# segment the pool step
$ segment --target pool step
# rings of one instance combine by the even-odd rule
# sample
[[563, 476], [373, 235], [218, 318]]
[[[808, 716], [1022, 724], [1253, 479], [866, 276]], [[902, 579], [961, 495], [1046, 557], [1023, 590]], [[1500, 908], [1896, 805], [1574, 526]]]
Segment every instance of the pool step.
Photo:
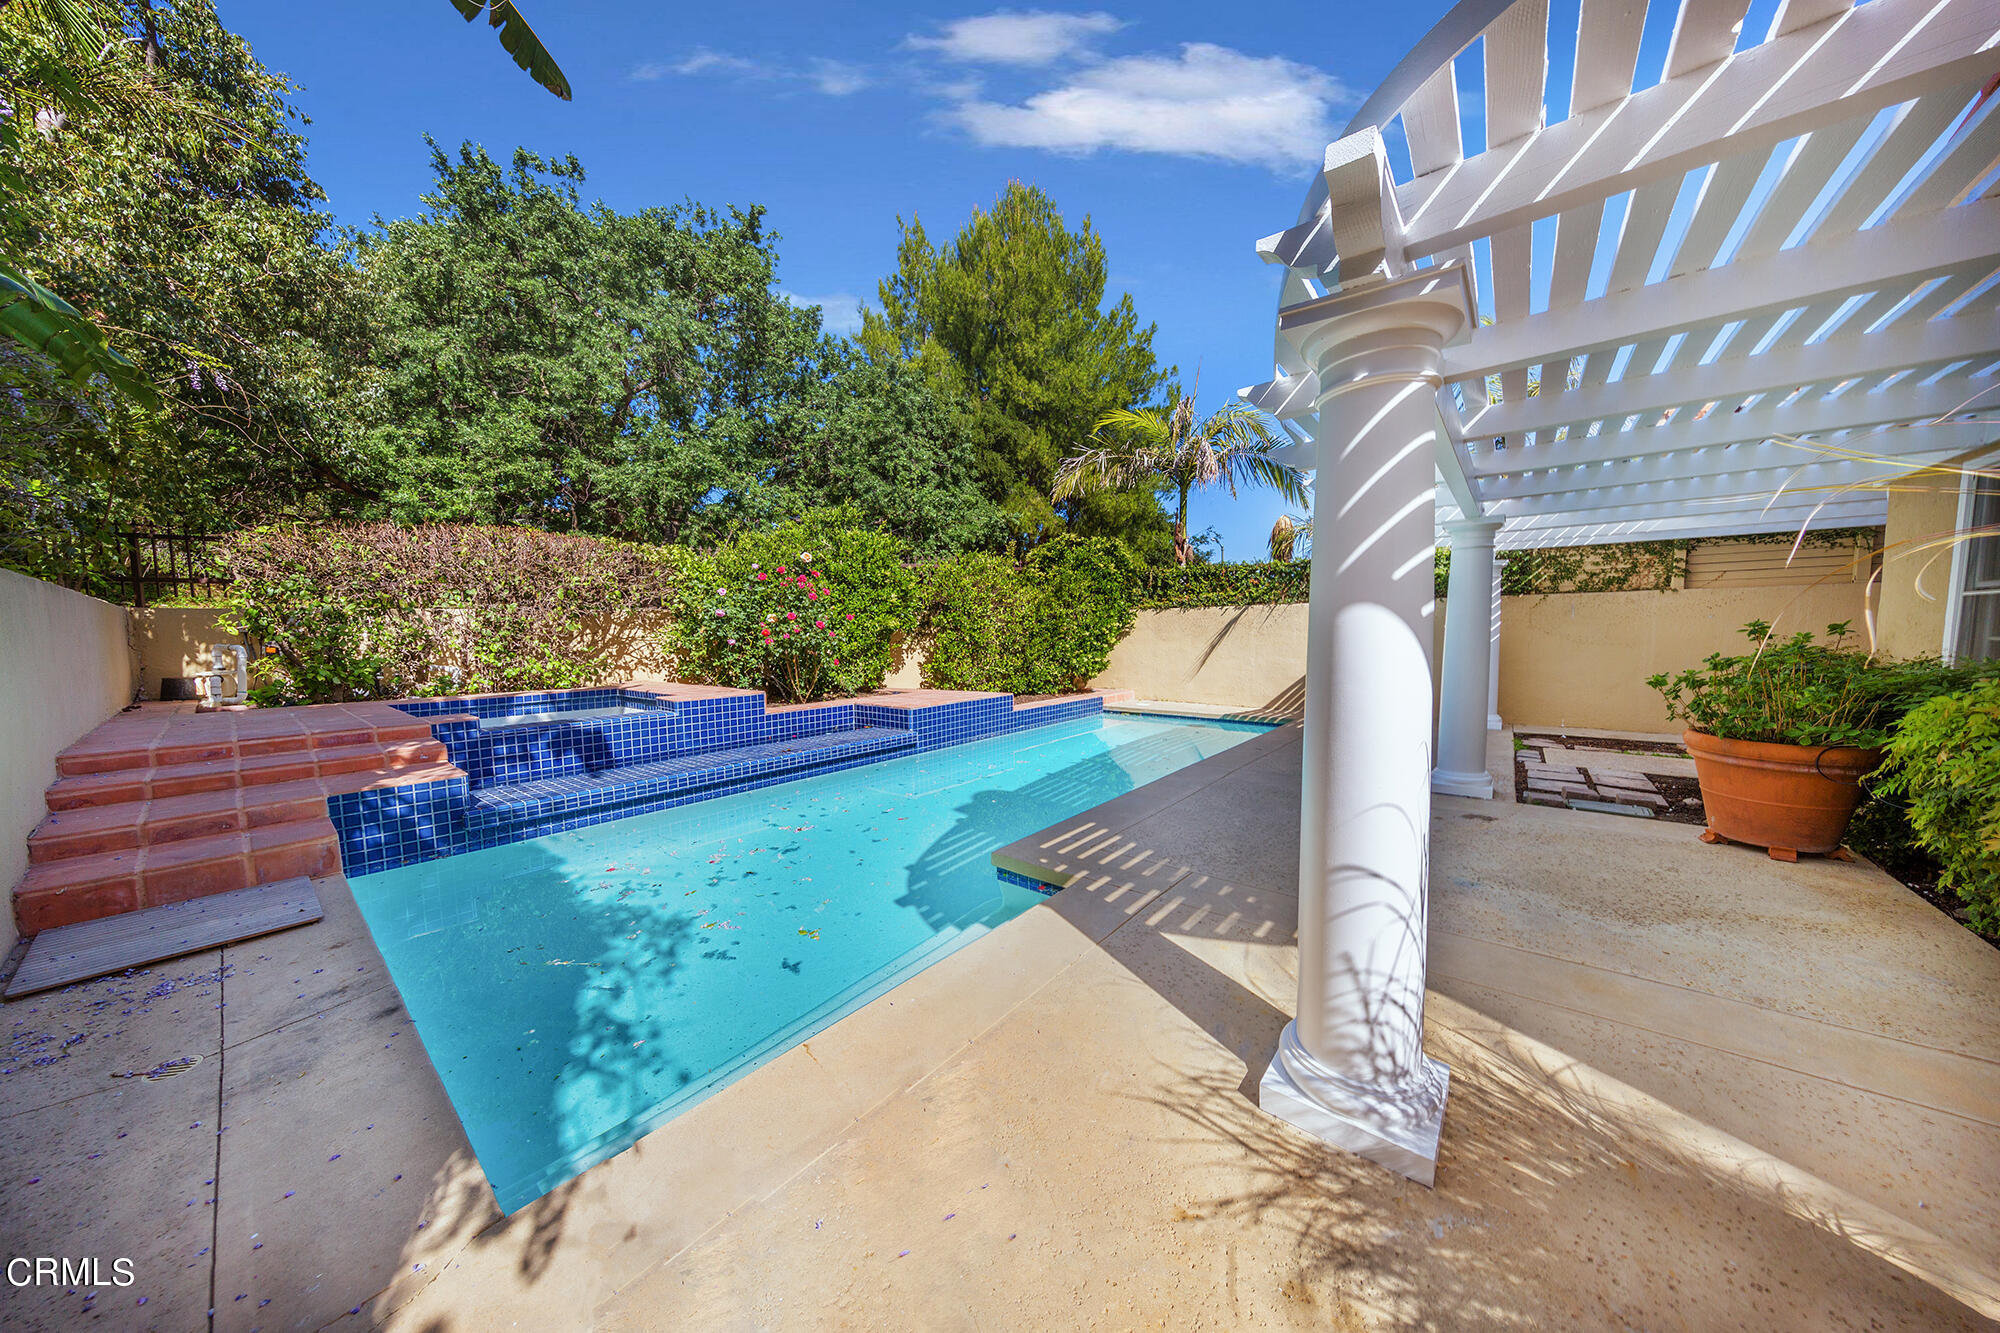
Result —
[[325, 815], [321, 815], [142, 846], [126, 850], [59, 858], [31, 865], [15, 891], [16, 920], [24, 934], [158, 905], [182, 901], [297, 876], [315, 877], [335, 873], [341, 866], [334, 828]]
[[29, 864], [38, 864], [292, 822], [327, 814], [327, 796], [374, 787], [443, 780], [456, 776], [458, 771], [441, 760], [300, 777], [284, 781], [106, 804], [78, 806], [50, 812], [28, 837]]
[[51, 811], [63, 811], [211, 792], [361, 772], [432, 765], [447, 761], [444, 744], [427, 737], [379, 743], [369, 742], [168, 764], [153, 768], [120, 769], [59, 777], [46, 791], [45, 800]]
[[467, 824], [475, 830], [533, 820], [558, 820], [609, 808], [722, 786], [786, 780], [873, 755], [914, 747], [919, 739], [913, 732], [898, 728], [865, 726], [605, 770], [480, 789], [471, 793]]
[[[249, 762], [283, 756], [306, 759], [326, 750], [369, 750], [378, 753], [388, 745], [431, 740], [430, 724], [422, 720], [399, 715], [400, 721], [362, 720], [307, 731], [286, 709], [262, 713], [165, 718], [144, 711], [112, 719], [60, 753], [55, 764], [61, 778], [151, 771], [223, 761]], [[231, 726], [197, 726], [205, 718], [226, 717]]]

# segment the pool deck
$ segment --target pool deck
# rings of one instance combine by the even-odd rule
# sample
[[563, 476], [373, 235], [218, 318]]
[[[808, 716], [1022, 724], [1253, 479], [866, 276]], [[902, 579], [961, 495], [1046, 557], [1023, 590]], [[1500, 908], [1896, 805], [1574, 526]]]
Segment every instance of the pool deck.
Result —
[[[13, 1057], [0, 1066], [0, 1145], [8, 1254], [131, 1257], [139, 1284], [96, 1295], [0, 1287], [0, 1324], [67, 1328], [86, 1307], [121, 1327], [233, 1329], [379, 1326], [428, 1332], [531, 1328], [1979, 1328], [1999, 1315], [2000, 955], [1866, 864], [1777, 864], [1748, 849], [1700, 845], [1686, 826], [1450, 797], [1435, 805], [1428, 1048], [1454, 1071], [1434, 1192], [1314, 1142], [1255, 1109], [1253, 1091], [1293, 1002], [1298, 730], [1285, 727], [1008, 848], [1010, 859], [1079, 877], [1072, 887], [875, 1001], [511, 1218], [501, 1218], [343, 880], [320, 880], [325, 922], [7, 1007]], [[191, 1056], [201, 1062], [169, 1078], [112, 1078]], [[1489, 763], [1507, 781], [1505, 733]]]

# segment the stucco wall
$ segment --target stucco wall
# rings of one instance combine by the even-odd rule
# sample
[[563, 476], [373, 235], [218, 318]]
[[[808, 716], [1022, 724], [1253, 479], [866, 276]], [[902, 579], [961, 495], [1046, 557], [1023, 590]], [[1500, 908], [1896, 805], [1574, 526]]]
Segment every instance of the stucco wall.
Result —
[[1863, 582], [1853, 581], [1801, 588], [1783, 586], [1506, 597], [1502, 605], [1500, 711], [1508, 725], [1534, 724], [1651, 732], [1672, 730], [1659, 695], [1643, 683], [1651, 674], [1694, 666], [1712, 652], [1736, 653], [1749, 645], [1739, 628], [1755, 618], [1773, 621], [1781, 634], [1850, 620], [1858, 633], [1863, 627]]
[[[1877, 627], [1878, 645], [1884, 653], [1896, 657], [1932, 656], [1942, 653], [1952, 566], [1952, 552], [1947, 548], [1920, 549], [1928, 540], [1952, 534], [1957, 523], [1960, 483], [1957, 477], [1941, 475], [1917, 478], [1887, 496], [1887, 517]], [[1989, 451], [1982, 448], [1955, 460], [1964, 464]]]
[[[54, 777], [54, 756], [131, 701], [135, 671], [124, 609], [5, 569], [0, 571], [0, 698], [6, 701], [0, 712], [0, 888], [9, 893], [27, 869], [26, 838], [45, 812], [44, 791]], [[16, 934], [10, 904], [0, 916], [0, 952], [12, 947]]]
[[1114, 648], [1106, 671], [1092, 683], [1100, 688], [1131, 689], [1141, 699], [1296, 712], [1302, 711], [1306, 607], [1303, 603], [1249, 607], [1213, 607], [1139, 611], [1134, 629]]
[[[1746, 643], [1737, 630], [1750, 619], [1771, 619], [1784, 629], [1815, 628], [1846, 619], [1861, 627], [1863, 582], [1850, 581], [1803, 588], [1783, 586], [1509, 597], [1504, 599], [1501, 644], [1501, 714], [1508, 722], [1641, 731], [1670, 729], [1659, 696], [1643, 684], [1647, 676], [1696, 664], [1712, 651], [1734, 651]], [[1292, 605], [1140, 611], [1134, 631], [1117, 647], [1096, 686], [1131, 689], [1142, 699], [1293, 712], [1302, 710], [1306, 606]], [[1440, 602], [1435, 620], [1434, 662], [1441, 660], [1445, 606]]]
[[221, 629], [217, 619], [219, 612], [212, 608], [169, 608], [128, 609], [133, 647], [137, 653], [141, 687], [147, 699], [160, 699], [162, 678], [194, 676], [209, 671], [208, 652], [214, 644], [241, 642], [243, 637]]

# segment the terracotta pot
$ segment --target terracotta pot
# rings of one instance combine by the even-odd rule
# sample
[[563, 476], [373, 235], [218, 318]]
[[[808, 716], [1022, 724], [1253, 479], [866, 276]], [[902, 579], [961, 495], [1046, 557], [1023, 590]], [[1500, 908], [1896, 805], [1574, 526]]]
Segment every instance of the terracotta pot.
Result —
[[1825, 854], [1837, 850], [1850, 817], [1864, 794], [1859, 780], [1881, 762], [1881, 750], [1850, 747], [1804, 746], [1731, 740], [1688, 729], [1682, 738], [1696, 766], [1712, 842], [1719, 838], [1767, 848], [1775, 858], [1793, 859], [1797, 853]]

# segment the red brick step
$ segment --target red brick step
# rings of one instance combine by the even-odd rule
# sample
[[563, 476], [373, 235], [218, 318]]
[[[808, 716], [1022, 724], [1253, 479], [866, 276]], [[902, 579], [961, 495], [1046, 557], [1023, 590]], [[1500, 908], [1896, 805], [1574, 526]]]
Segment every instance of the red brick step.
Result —
[[386, 768], [397, 769], [445, 761], [447, 753], [442, 743], [427, 737], [383, 744], [366, 743], [221, 760], [206, 760], [147, 769], [113, 770], [59, 777], [45, 792], [50, 810], [61, 811], [179, 796]]
[[15, 892], [15, 909], [21, 932], [31, 934], [48, 928], [302, 875], [316, 878], [340, 869], [337, 835], [330, 821], [323, 815], [187, 838], [124, 850], [61, 858], [32, 865]]

